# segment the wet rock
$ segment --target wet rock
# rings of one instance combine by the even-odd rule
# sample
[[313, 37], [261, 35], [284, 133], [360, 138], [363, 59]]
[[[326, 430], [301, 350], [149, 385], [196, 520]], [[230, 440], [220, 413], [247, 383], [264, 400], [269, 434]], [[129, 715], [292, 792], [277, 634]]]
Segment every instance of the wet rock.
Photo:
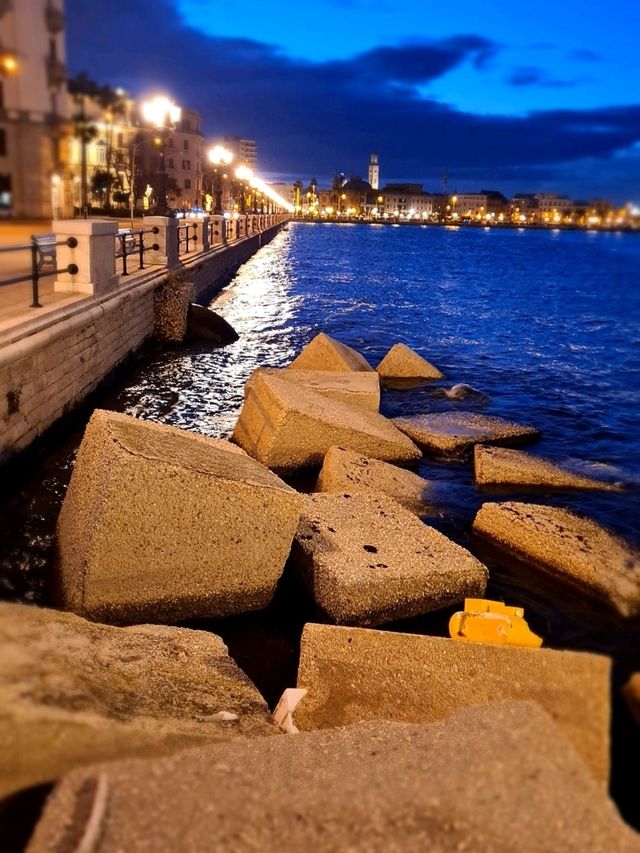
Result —
[[300, 730], [323, 729], [373, 719], [429, 723], [445, 718], [461, 707], [474, 706], [507, 699], [532, 700], [545, 709], [570, 741], [599, 781], [606, 784], [609, 770], [610, 684], [610, 660], [602, 656], [584, 653], [480, 644], [443, 638], [352, 628], [307, 624], [303, 632], [297, 686], [309, 691], [295, 709], [293, 721]]
[[345, 492], [377, 492], [386, 494], [411, 511], [421, 515], [430, 509], [429, 497], [430, 483], [412, 472], [391, 464], [339, 447], [332, 447], [327, 451], [318, 479], [315, 491], [336, 493]]
[[349, 371], [372, 371], [373, 369], [362, 355], [355, 350], [323, 333], [319, 333], [312, 340], [291, 363], [289, 367], [297, 370], [332, 371], [342, 372]]
[[637, 723], [640, 724], [640, 672], [635, 672], [629, 679], [622, 689], [622, 692], [626, 701], [630, 712]]
[[364, 411], [339, 401], [330, 399], [263, 371], [256, 371], [245, 385], [245, 401], [233, 433], [233, 440], [251, 456], [276, 471], [291, 472], [304, 468], [320, 466], [328, 449], [335, 444], [384, 460], [403, 463], [416, 462], [421, 456], [419, 449], [388, 420], [376, 413]]
[[266, 705], [256, 688], [229, 657], [223, 641], [213, 633], [146, 625], [123, 629], [96, 624], [68, 613], [0, 602], [0, 796], [55, 779], [72, 768], [94, 762], [141, 755], [156, 756], [184, 747], [246, 735], [277, 734]]
[[101, 853], [160, 851], [201, 851], [213, 849], [224, 851], [288, 850], [294, 853], [346, 851], [509, 851], [638, 851], [638, 837], [629, 829], [550, 717], [531, 702], [509, 702], [461, 710], [442, 722], [424, 726], [373, 721], [345, 728], [286, 737], [235, 741], [225, 745], [194, 749], [157, 760], [120, 762], [72, 772], [55, 788], [28, 848], [28, 853], [80, 851], [80, 842], [98, 837]]
[[535, 428], [514, 423], [495, 416], [490, 416], [472, 412], [457, 411], [392, 418], [395, 425], [419, 445], [434, 453], [444, 455], [456, 455], [469, 450], [474, 445], [479, 443], [509, 445], [524, 443], [536, 439], [540, 432]]
[[489, 398], [482, 392], [464, 383], [454, 384], [450, 389], [444, 389], [444, 395], [449, 399], [458, 401], [459, 400], [474, 399], [480, 401], [487, 401]]
[[119, 623], [146, 621], [166, 622], [188, 618], [226, 615], [264, 608], [270, 601], [287, 558], [299, 516], [300, 496], [268, 470], [240, 451], [225, 449], [228, 443], [115, 413], [97, 410], [87, 426], [58, 522], [57, 535], [61, 600], [66, 608], [96, 620]]
[[640, 615], [640, 554], [632, 550], [628, 544], [592, 520], [580, 517], [566, 509], [518, 502], [484, 503], [477, 514], [473, 524], [473, 532], [497, 546], [507, 554], [512, 554], [531, 568], [565, 583], [602, 603], [622, 617]]
[[378, 375], [372, 371], [351, 371], [345, 372], [284, 369], [270, 369], [263, 369], [264, 373], [275, 376], [295, 384], [302, 388], [345, 403], [370, 411], [378, 412], [380, 403], [380, 387]]
[[386, 379], [441, 379], [445, 376], [440, 370], [403, 343], [396, 343], [387, 353], [376, 369], [381, 378]]
[[239, 335], [225, 319], [211, 309], [192, 303], [188, 307], [187, 322], [187, 336], [189, 340], [207, 343], [217, 347], [222, 347], [239, 340]]
[[304, 496], [302, 513], [291, 556], [291, 563], [300, 575], [319, 606], [335, 623], [355, 625], [376, 625], [437, 610], [462, 601], [466, 596], [477, 597], [484, 594], [488, 575], [487, 568], [468, 552], [436, 530], [424, 524], [413, 514], [388, 497], [358, 494], [316, 494]]
[[507, 486], [529, 486], [559, 489], [599, 490], [619, 491], [621, 487], [593, 478], [575, 474], [542, 458], [520, 451], [495, 447], [478, 446], [474, 447], [474, 475], [476, 484], [480, 487]]

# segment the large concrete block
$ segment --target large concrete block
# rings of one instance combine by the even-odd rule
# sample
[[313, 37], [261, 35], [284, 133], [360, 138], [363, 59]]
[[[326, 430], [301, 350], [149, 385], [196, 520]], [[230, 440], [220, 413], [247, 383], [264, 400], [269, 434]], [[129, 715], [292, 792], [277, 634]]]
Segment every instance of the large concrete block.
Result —
[[304, 370], [335, 371], [339, 372], [350, 371], [373, 371], [373, 369], [359, 352], [321, 332], [313, 338], [311, 342], [303, 348], [301, 352], [288, 367], [293, 369]]
[[[162, 759], [120, 762], [73, 771], [54, 789], [26, 853], [46, 853], [100, 849], [101, 853], [156, 851], [288, 851], [292, 853], [358, 851], [399, 853], [425, 851], [591, 851], [625, 853], [638, 850], [638, 837], [622, 821], [613, 805], [548, 715], [531, 702], [508, 702], [461, 710], [439, 724], [425, 726], [373, 721], [345, 728], [278, 738], [263, 738], [189, 750]], [[88, 846], [96, 838], [99, 847]]]
[[277, 376], [257, 370], [245, 385], [245, 401], [232, 438], [251, 456], [274, 470], [288, 473], [306, 467], [320, 466], [328, 449], [335, 444], [384, 460], [403, 463], [416, 462], [421, 456], [419, 449], [388, 420], [377, 413], [369, 412], [307, 390]]
[[57, 525], [60, 593], [66, 608], [94, 619], [109, 622], [169, 621], [204, 616], [220, 616], [259, 609], [269, 604], [288, 555], [299, 516], [300, 496], [268, 470], [244, 454], [229, 450], [230, 444], [123, 415], [96, 410], [87, 427]]
[[336, 493], [349, 492], [373, 492], [386, 494], [408, 509], [420, 515], [426, 513], [430, 508], [429, 496], [431, 487], [429, 482], [411, 471], [399, 467], [340, 447], [332, 447], [326, 453], [316, 486], [315, 491]]
[[370, 371], [352, 371], [338, 372], [325, 370], [321, 371], [267, 368], [262, 371], [268, 375], [273, 375], [297, 385], [302, 388], [345, 403], [370, 411], [378, 412], [380, 403], [380, 385], [377, 373]]
[[454, 455], [464, 453], [477, 443], [510, 445], [523, 443], [533, 440], [539, 436], [539, 431], [535, 428], [514, 423], [495, 416], [489, 416], [474, 412], [455, 411], [393, 418], [394, 424], [420, 446], [440, 455]]
[[369, 626], [430, 612], [462, 601], [466, 597], [478, 597], [484, 595], [488, 574], [486, 567], [467, 551], [436, 530], [424, 524], [413, 514], [385, 495], [343, 494], [315, 494], [305, 496], [300, 523], [294, 540], [291, 561], [323, 611], [336, 623]]
[[621, 486], [571, 472], [540, 457], [521, 451], [505, 448], [476, 445], [474, 449], [474, 476], [476, 484], [480, 487], [496, 487], [509, 486], [536, 487], [556, 489], [597, 490], [620, 491]]
[[509, 699], [534, 700], [548, 712], [599, 780], [606, 783], [609, 771], [610, 663], [608, 658], [592, 654], [472, 643], [437, 637], [308, 624], [303, 631], [297, 686], [309, 690], [294, 712], [294, 724], [301, 730], [328, 728], [373, 719], [429, 723], [445, 718], [459, 708]]
[[55, 779], [72, 768], [94, 762], [141, 755], [157, 756], [184, 747], [246, 735], [277, 734], [266, 704], [254, 686], [229, 657], [224, 643], [217, 635], [199, 631], [147, 625], [121, 629], [92, 623], [74, 615], [27, 606], [0, 602], [0, 796]]
[[512, 554], [530, 567], [601, 602], [622, 617], [632, 617], [640, 614], [640, 554], [619, 538], [592, 520], [578, 516], [566, 509], [535, 504], [512, 502], [482, 504], [473, 523], [473, 532], [496, 546], [508, 555]]
[[382, 379], [444, 379], [444, 374], [436, 367], [403, 343], [396, 343], [386, 354], [376, 369]]

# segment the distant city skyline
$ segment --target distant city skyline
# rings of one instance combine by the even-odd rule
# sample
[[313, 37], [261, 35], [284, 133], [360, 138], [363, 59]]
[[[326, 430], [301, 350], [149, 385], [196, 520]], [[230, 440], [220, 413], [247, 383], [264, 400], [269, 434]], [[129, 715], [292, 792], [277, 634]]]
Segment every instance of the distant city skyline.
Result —
[[268, 5], [230, 0], [222, 6], [203, 0], [141, 0], [133, 6], [123, 0], [103, 0], [99, 10], [86, 0], [66, 0], [70, 73], [84, 70], [97, 79], [127, 88], [136, 96], [162, 90], [202, 113], [206, 133], [238, 135], [257, 140], [260, 171], [274, 177], [330, 180], [335, 171], [366, 177], [369, 153], [374, 149], [380, 156], [381, 181], [420, 181], [432, 192], [442, 191], [442, 173], [449, 172], [449, 191], [471, 191], [490, 186], [504, 192], [557, 191], [576, 197], [607, 196], [620, 203], [640, 200], [640, 100], [634, 87], [640, 73], [636, 39], [639, 11], [621, 0], [593, 8], [573, 0], [533, 10], [499, 0], [490, 4], [459, 0], [452, 8], [409, 1], [403, 3], [321, 0], [309, 6], [276, 0]]

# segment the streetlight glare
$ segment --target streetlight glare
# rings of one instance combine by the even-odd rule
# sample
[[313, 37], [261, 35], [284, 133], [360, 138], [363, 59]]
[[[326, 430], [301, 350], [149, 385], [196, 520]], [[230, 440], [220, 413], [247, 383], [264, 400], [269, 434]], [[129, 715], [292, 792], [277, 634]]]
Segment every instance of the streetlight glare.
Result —
[[252, 178], [253, 174], [252, 170], [245, 165], [241, 165], [236, 169], [235, 173], [236, 177], [240, 180], [249, 180]]
[[219, 144], [209, 150], [208, 154], [208, 158], [214, 165], [227, 165], [231, 163], [233, 159], [233, 153]]
[[147, 122], [157, 127], [166, 127], [167, 119], [169, 124], [175, 124], [181, 119], [181, 108], [165, 96], [157, 96], [149, 100], [143, 102], [141, 106], [141, 111], [143, 119]]

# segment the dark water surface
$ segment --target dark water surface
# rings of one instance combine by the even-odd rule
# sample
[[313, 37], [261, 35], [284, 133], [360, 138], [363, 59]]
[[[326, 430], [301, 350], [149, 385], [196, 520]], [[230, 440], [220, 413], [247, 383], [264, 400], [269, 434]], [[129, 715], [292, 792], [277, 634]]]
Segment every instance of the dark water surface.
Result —
[[[410, 391], [385, 391], [381, 412], [392, 415], [470, 408], [538, 426], [543, 436], [531, 449], [573, 469], [628, 486], [623, 493], [522, 494], [508, 497], [564, 505], [595, 518], [638, 547], [640, 510], [640, 237], [630, 234], [308, 224], [292, 224], [241, 269], [233, 282], [212, 304], [240, 333], [240, 341], [222, 350], [180, 348], [154, 352], [129, 371], [122, 384], [98, 404], [212, 436], [229, 436], [241, 406], [243, 385], [256, 366], [284, 366], [320, 329], [356, 348], [375, 366], [392, 344], [402, 340], [440, 367], [447, 379]], [[46, 585], [54, 524], [81, 433], [80, 429], [51, 451], [27, 480], [10, 487], [1, 519], [0, 596], [13, 599], [47, 602]], [[551, 644], [612, 652], [621, 666], [618, 681], [632, 668], [640, 668], [639, 632], [576, 611], [573, 596], [532, 588], [530, 578], [507, 577], [496, 564], [489, 594], [504, 595], [510, 603], [525, 603], [531, 625]], [[482, 501], [506, 498], [479, 494], [473, 485], [469, 462], [440, 463], [424, 459], [419, 473], [437, 483], [438, 510], [429, 521], [468, 547], [470, 521]], [[244, 639], [261, 634], [264, 654], [280, 661], [278, 643], [295, 646], [294, 635], [273, 639], [269, 614], [207, 624], [224, 634], [240, 663], [251, 670], [256, 647]], [[456, 383], [466, 383], [486, 396], [460, 402], [449, 401], [442, 390]], [[431, 617], [397, 625], [404, 630], [446, 629], [446, 620]], [[253, 671], [256, 680], [272, 701], [278, 691]], [[296, 678], [291, 660], [283, 667], [282, 680]]]

